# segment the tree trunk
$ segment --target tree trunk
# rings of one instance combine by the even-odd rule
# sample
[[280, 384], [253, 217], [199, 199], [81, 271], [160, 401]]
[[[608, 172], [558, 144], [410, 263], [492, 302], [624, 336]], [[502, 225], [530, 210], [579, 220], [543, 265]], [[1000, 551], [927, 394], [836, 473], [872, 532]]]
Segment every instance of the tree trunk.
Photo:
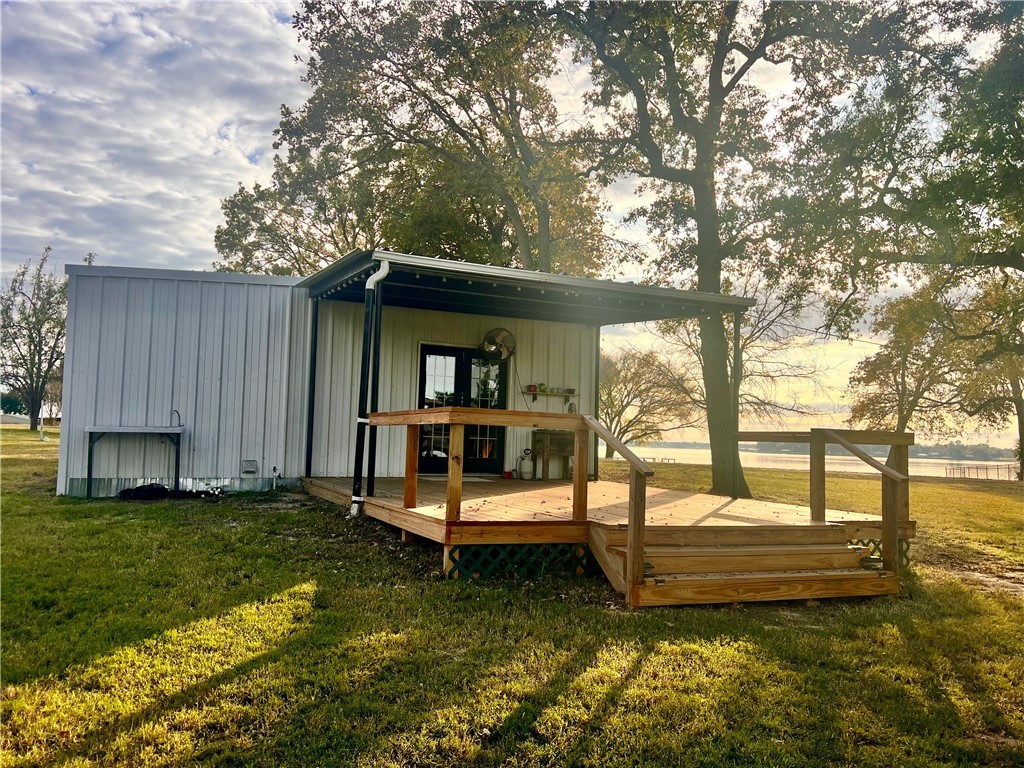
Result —
[[[734, 399], [729, 373], [730, 349], [722, 315], [716, 314], [699, 319], [703, 379], [706, 395], [706, 414], [712, 461], [712, 493], [747, 498], [751, 496], [740, 461], [736, 431], [736, 409], [740, 406]], [[708, 156], [704, 161], [700, 180], [693, 187], [698, 240], [697, 245], [697, 289], [702, 292], [721, 293], [722, 248], [718, 227], [717, 203], [714, 182], [713, 160]]]
[[1018, 468], [1017, 479], [1024, 482], [1024, 391], [1021, 380], [1014, 377], [1010, 382], [1014, 408], [1016, 416], [1018, 437]]
[[611, 445], [605, 443], [605, 452], [604, 459], [612, 459], [615, 452]]
[[30, 423], [30, 430], [37, 430], [39, 426], [39, 420], [42, 403], [41, 397], [34, 395], [30, 395], [26, 398], [26, 402]]

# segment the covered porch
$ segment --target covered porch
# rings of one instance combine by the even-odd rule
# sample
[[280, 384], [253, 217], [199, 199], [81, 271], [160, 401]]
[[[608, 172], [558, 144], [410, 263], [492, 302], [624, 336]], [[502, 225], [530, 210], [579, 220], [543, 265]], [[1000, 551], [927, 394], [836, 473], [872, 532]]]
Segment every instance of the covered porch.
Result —
[[[734, 405], [741, 377], [739, 332], [742, 313], [754, 303], [750, 299], [531, 272], [376, 251], [354, 253], [302, 283], [312, 303], [305, 485], [311, 493], [344, 504], [401, 529], [403, 536], [418, 536], [443, 545], [445, 574], [462, 579], [484, 574], [499, 560], [526, 570], [558, 560], [580, 568], [595, 563], [631, 606], [749, 601], [889, 594], [897, 592], [902, 543], [915, 534], [908, 507], [905, 439], [882, 434], [823, 430], [792, 436], [811, 444], [810, 506], [803, 507], [647, 487], [654, 471], [596, 420], [601, 326], [717, 314], [731, 317], [734, 338], [731, 383]], [[560, 395], [567, 412], [550, 412], [517, 377], [481, 408], [473, 399], [448, 393], [450, 384], [424, 386], [431, 374], [425, 362], [430, 351], [453, 326], [472, 328], [474, 315], [532, 324], [530, 346], [501, 350], [501, 360], [513, 364], [526, 351], [536, 372], [538, 357], [579, 387], [576, 400]], [[362, 302], [362, 340], [355, 401], [351, 473], [314, 471], [314, 439], [323, 420], [316, 410], [317, 386], [337, 386], [334, 380], [317, 375], [317, 317], [322, 302]], [[868, 518], [825, 508], [824, 450], [827, 443], [843, 445], [883, 474], [881, 516]], [[498, 465], [485, 475], [471, 474], [474, 463], [498, 453], [508, 476], [510, 461], [537, 431], [560, 431], [570, 451], [564, 466], [573, 468], [558, 482], [504, 479]], [[614, 448], [631, 466], [628, 485], [598, 481], [597, 439]], [[589, 330], [574, 337], [594, 345], [585, 353], [564, 344], [560, 353], [545, 354], [544, 345], [555, 336], [573, 338], [573, 328]], [[880, 465], [856, 447], [856, 442], [893, 445], [893, 467]], [[479, 453], [480, 435], [487, 435], [488, 452]], [[392, 307], [392, 326], [383, 321], [385, 307]], [[338, 444], [321, 441], [321, 456]], [[427, 322], [441, 316], [442, 328]], [[739, 440], [737, 409], [732, 414]]]

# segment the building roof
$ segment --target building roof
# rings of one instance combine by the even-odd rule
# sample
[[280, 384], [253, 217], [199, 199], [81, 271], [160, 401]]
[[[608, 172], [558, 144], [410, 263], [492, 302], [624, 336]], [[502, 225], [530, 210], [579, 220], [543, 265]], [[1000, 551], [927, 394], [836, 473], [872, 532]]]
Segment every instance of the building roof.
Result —
[[662, 287], [562, 275], [375, 250], [352, 252], [298, 284], [308, 290], [310, 298], [362, 302], [364, 297], [365, 281], [387, 261], [390, 271], [381, 283], [385, 306], [392, 306], [576, 323], [598, 326], [700, 316], [711, 313], [742, 312], [756, 303], [753, 299]]
[[161, 279], [187, 281], [233, 283], [256, 285], [272, 285], [295, 286], [303, 280], [299, 277], [213, 271], [180, 270], [142, 267], [99, 266], [80, 264], [66, 264], [64, 273], [69, 276], [114, 277], [142, 279]]

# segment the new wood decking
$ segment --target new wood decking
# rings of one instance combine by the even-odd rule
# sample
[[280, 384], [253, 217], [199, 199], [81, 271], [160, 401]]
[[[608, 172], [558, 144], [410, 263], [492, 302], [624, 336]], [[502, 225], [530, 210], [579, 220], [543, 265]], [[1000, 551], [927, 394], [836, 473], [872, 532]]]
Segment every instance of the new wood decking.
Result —
[[[898, 590], [897, 580], [884, 572], [863, 569], [861, 562], [867, 551], [847, 542], [881, 537], [881, 518], [828, 509], [825, 522], [811, 521], [808, 507], [647, 487], [645, 580], [629, 601], [636, 605], [674, 604], [887, 594]], [[464, 477], [460, 520], [445, 520], [446, 477], [419, 477], [416, 508], [403, 508], [403, 478], [377, 479], [374, 497], [365, 498], [364, 513], [403, 530], [444, 545], [446, 564], [452, 547], [485, 544], [587, 544], [615, 588], [626, 593], [625, 554], [629, 499], [628, 485], [606, 481], [588, 482], [587, 521], [574, 521], [572, 483]], [[315, 478], [304, 481], [310, 493], [342, 504], [351, 501], [351, 481], [343, 478]], [[914, 537], [914, 521], [900, 521], [900, 538]]]

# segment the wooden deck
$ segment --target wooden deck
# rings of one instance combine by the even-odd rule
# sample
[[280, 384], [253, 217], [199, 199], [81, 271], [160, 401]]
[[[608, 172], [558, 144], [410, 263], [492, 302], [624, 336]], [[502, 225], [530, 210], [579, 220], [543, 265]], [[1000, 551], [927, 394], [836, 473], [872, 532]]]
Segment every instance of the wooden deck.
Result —
[[[408, 531], [404, 524], [415, 518], [421, 530], [412, 532], [440, 543], [497, 543], [501, 531], [509, 531], [504, 544], [528, 541], [536, 543], [587, 542], [586, 523], [576, 526], [582, 532], [573, 539], [563, 535], [547, 540], [543, 531], [551, 524], [567, 525], [573, 523], [572, 482], [548, 482], [465, 477], [460, 521], [445, 521], [446, 477], [419, 476], [417, 507], [403, 508], [403, 478], [385, 478], [376, 480], [375, 496], [366, 499], [366, 514]], [[811, 521], [808, 507], [747, 499], [739, 499], [653, 487], [647, 487], [647, 527], [728, 528], [753, 534], [758, 527], [817, 528], [824, 526], [842, 526], [849, 540], [879, 537], [882, 518], [829, 509], [824, 523]], [[628, 484], [605, 481], [588, 482], [588, 522], [610, 529], [625, 529], [628, 517]], [[351, 502], [351, 480], [347, 478], [315, 478], [305, 481], [327, 499], [346, 504]], [[900, 531], [901, 538], [912, 538], [917, 530], [914, 521], [904, 521]], [[493, 525], [496, 531], [484, 532]]]
[[[880, 538], [882, 518], [827, 509], [825, 523], [811, 520], [808, 507], [647, 487], [645, 584], [631, 602], [641, 605], [784, 599], [894, 593], [897, 579], [860, 567], [866, 550], [849, 542]], [[447, 569], [449, 550], [458, 546], [509, 544], [586, 544], [617, 590], [627, 592], [624, 568], [630, 486], [608, 481], [588, 482], [588, 520], [574, 522], [572, 482], [547, 482], [464, 477], [460, 520], [445, 520], [446, 477], [419, 476], [416, 508], [403, 508], [403, 478], [377, 479], [374, 496], [365, 499], [364, 513], [404, 531], [443, 544]], [[351, 480], [344, 478], [315, 478], [305, 480], [308, 491], [343, 505], [351, 501]], [[900, 538], [912, 538], [917, 530], [913, 521], [900, 521]]]

